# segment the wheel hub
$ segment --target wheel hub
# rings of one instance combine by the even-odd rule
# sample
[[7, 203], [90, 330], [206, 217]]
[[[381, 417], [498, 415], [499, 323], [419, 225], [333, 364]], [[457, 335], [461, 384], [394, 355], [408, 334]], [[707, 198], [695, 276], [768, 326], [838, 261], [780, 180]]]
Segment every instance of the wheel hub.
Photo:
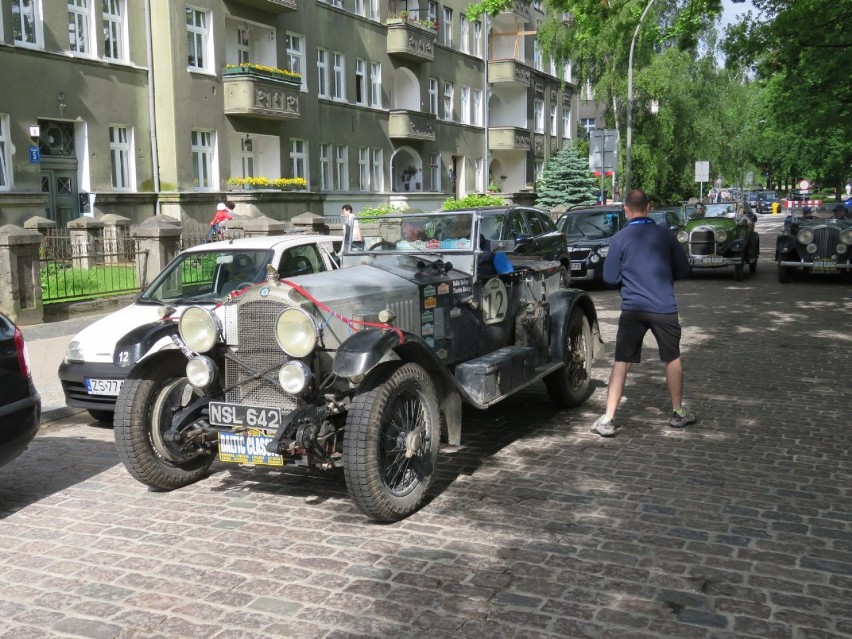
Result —
[[418, 429], [411, 432], [406, 436], [405, 445], [405, 456], [408, 460], [421, 451], [424, 441], [422, 429]]

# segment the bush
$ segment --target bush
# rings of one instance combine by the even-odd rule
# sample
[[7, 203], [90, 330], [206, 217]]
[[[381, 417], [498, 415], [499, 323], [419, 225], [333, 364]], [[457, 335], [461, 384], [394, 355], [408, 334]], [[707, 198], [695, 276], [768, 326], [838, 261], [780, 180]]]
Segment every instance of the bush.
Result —
[[447, 211], [459, 210], [472, 208], [506, 205], [505, 199], [501, 196], [477, 194], [470, 194], [460, 199], [450, 198], [444, 201], [442, 205], [442, 210]]
[[384, 215], [405, 213], [407, 207], [402, 204], [385, 204], [366, 208], [356, 214], [356, 218], [370, 218]]

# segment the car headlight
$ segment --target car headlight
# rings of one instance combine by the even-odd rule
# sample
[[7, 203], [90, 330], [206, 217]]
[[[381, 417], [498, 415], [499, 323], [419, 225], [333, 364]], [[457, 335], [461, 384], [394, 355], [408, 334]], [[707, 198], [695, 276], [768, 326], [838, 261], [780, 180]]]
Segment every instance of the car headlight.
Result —
[[807, 244], [806, 249], [807, 253], [812, 254], [813, 254], [817, 253], [818, 249], [816, 245], [814, 244]]
[[685, 243], [687, 242], [689, 238], [689, 234], [684, 230], [680, 230], [679, 232], [678, 230], [676, 237], [677, 241], [681, 243]]
[[839, 243], [836, 247], [836, 252], [839, 254], [845, 254], [847, 250], [847, 246], [845, 244]]
[[85, 361], [82, 350], [80, 341], [71, 341], [66, 348], [65, 358], [65, 362], [81, 362]]
[[842, 231], [840, 235], [840, 240], [843, 244], [848, 245], [852, 244], [852, 229], [847, 229]]
[[599, 255], [597, 253], [593, 253], [589, 258], [589, 261], [594, 264], [598, 263], [601, 259]]
[[716, 241], [721, 243], [726, 241], [728, 236], [727, 232], [723, 230], [720, 230], [716, 232]]
[[188, 361], [186, 367], [186, 375], [189, 382], [195, 387], [201, 389], [205, 388], [213, 381], [215, 374], [215, 365], [209, 357], [203, 356], [197, 356]]
[[312, 317], [302, 309], [293, 307], [285, 310], [278, 317], [275, 328], [276, 340], [283, 351], [292, 357], [299, 358], [304, 357], [311, 353], [317, 344], [317, 329]]
[[179, 321], [179, 332], [182, 339], [189, 348], [198, 353], [205, 353], [214, 347], [217, 341], [217, 325], [215, 320], [205, 308], [193, 306], [186, 309], [182, 314]]
[[284, 391], [292, 395], [297, 395], [303, 393], [311, 384], [313, 377], [307, 366], [302, 361], [291, 361], [286, 364], [280, 369], [278, 378], [281, 386]]
[[797, 239], [800, 243], [805, 244], [809, 244], [813, 241], [814, 235], [812, 230], [808, 229], [801, 229], [797, 235]]
[[609, 246], [605, 246], [598, 248], [598, 250], [597, 251], [601, 258], [606, 258], [608, 254]]

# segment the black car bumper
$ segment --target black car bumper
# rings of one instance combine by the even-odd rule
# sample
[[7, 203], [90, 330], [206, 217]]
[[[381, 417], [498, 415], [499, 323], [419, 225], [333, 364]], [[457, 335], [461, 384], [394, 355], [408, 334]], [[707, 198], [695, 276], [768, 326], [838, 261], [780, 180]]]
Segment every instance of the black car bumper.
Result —
[[58, 375], [61, 382], [67, 405], [91, 410], [114, 411], [117, 398], [117, 394], [103, 394], [99, 392], [91, 392], [86, 380], [94, 380], [123, 382], [129, 372], [129, 368], [120, 368], [111, 363], [73, 362], [63, 362], [59, 368]]
[[577, 282], [603, 282], [603, 260], [594, 265], [585, 260], [581, 261], [571, 260], [571, 273], [570, 278], [572, 283]]
[[0, 465], [4, 465], [21, 454], [38, 432], [41, 416], [41, 397], [33, 390], [33, 394], [28, 397], [0, 407]]

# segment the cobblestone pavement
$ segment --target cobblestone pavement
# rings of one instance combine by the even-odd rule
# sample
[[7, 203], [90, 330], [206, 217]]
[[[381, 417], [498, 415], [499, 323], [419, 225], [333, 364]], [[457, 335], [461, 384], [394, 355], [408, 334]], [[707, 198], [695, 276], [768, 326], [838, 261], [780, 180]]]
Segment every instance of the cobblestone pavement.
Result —
[[[631, 370], [616, 437], [607, 441], [589, 433], [588, 426], [603, 410], [609, 358], [597, 363], [591, 400], [578, 410], [554, 411], [539, 387], [484, 413], [465, 409], [462, 446], [442, 449], [432, 501], [409, 519], [389, 526], [370, 523], [350, 502], [342, 479], [217, 466], [209, 478], [180, 491], [156, 494], [133, 480], [118, 462], [110, 429], [77, 416], [50, 424], [20, 458], [0, 469], [0, 637], [189, 638], [493, 637], [498, 638], [823, 638], [852, 636], [852, 457], [849, 426], [852, 407], [848, 369], [852, 296], [849, 284], [827, 279], [778, 284], [766, 240], [758, 274], [737, 284], [730, 273], [699, 274], [678, 286], [684, 333], [687, 402], [699, 413], [699, 423], [679, 431], [668, 427], [663, 367], [650, 340], [643, 364]], [[616, 292], [594, 290], [610, 357], [619, 302]]]

